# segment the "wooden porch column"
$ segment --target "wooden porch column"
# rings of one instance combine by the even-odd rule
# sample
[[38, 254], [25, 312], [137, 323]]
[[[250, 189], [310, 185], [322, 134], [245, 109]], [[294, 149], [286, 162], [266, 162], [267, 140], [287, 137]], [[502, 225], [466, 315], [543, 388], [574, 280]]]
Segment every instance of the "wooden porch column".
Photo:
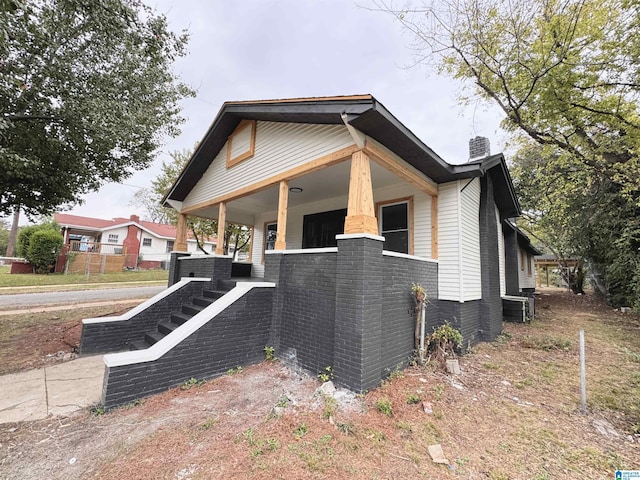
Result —
[[216, 245], [216, 249], [215, 253], [219, 255], [224, 255], [225, 224], [226, 220], [226, 202], [220, 202], [219, 205], [218, 221], [218, 225]]
[[352, 153], [349, 190], [347, 214], [345, 219], [344, 234], [365, 233], [379, 236], [378, 223], [375, 216], [369, 157], [362, 150]]
[[274, 248], [277, 250], [286, 250], [286, 230], [288, 203], [288, 180], [282, 180], [279, 185], [279, 202], [278, 207], [277, 230], [277, 235]]
[[173, 250], [181, 252], [187, 252], [187, 214], [180, 213], [178, 216], [177, 228], [176, 233], [176, 237]]
[[431, 198], [431, 256], [434, 260], [438, 259], [438, 196], [434, 194]]

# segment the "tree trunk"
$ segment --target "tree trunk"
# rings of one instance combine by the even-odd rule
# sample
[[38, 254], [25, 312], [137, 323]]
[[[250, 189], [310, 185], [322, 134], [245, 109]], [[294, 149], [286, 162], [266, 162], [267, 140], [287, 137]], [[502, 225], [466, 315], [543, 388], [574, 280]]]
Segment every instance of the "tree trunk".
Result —
[[17, 205], [14, 210], [13, 216], [12, 223], [9, 236], [8, 243], [5, 255], [8, 257], [11, 257], [15, 256], [15, 250], [17, 238], [19, 220], [20, 212], [20, 207], [21, 206]]

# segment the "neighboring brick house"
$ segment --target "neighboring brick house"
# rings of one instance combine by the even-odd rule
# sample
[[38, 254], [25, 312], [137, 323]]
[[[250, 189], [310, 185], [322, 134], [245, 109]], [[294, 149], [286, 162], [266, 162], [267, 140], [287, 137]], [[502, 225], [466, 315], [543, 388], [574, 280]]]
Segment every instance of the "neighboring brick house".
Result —
[[[125, 265], [129, 268], [159, 268], [168, 263], [170, 253], [173, 249], [176, 236], [176, 227], [172, 225], [143, 221], [136, 215], [132, 215], [128, 218], [115, 218], [108, 220], [61, 213], [55, 213], [54, 218], [61, 228], [64, 238], [64, 243], [70, 246], [70, 250], [83, 251], [91, 249], [98, 250], [92, 246], [96, 244], [115, 245], [109, 252], [122, 252], [126, 254]], [[211, 254], [215, 249], [215, 239], [205, 241], [204, 249]], [[189, 252], [196, 252], [197, 248], [196, 241], [192, 238], [187, 238], [187, 247]]]
[[[416, 311], [411, 292], [411, 283], [421, 283], [428, 292], [427, 331], [447, 320], [464, 334], [464, 347], [493, 339], [502, 331], [503, 312], [502, 299], [514, 278], [505, 254], [512, 247], [505, 242], [508, 220], [521, 212], [503, 154], [489, 155], [461, 165], [450, 165], [420, 140], [371, 95], [236, 102], [225, 103], [163, 202], [180, 212], [169, 281], [173, 289], [185, 289], [185, 279], [205, 283], [202, 294], [180, 313], [172, 313], [172, 322], [187, 322], [171, 333], [166, 324], [157, 327], [168, 335], [146, 335], [147, 342], [158, 342], [147, 350], [108, 355], [105, 394], [107, 406], [130, 400], [136, 394], [148, 394], [192, 377], [219, 375], [241, 356], [245, 362], [259, 361], [265, 344], [275, 347], [277, 355], [313, 372], [332, 366], [336, 382], [359, 392], [376, 386], [395, 369], [406, 364], [412, 353]], [[250, 258], [253, 283], [230, 284], [231, 258], [223, 256], [221, 246], [209, 257], [190, 255], [187, 250], [187, 215], [218, 219], [220, 237], [226, 221], [253, 227]], [[117, 325], [96, 319], [82, 336], [88, 345], [102, 334], [116, 336]], [[204, 300], [217, 297], [222, 284], [232, 289], [234, 301], [227, 294], [209, 306]], [[194, 370], [185, 367], [186, 350], [193, 352]], [[189, 338], [189, 350], [181, 349], [180, 342]], [[162, 368], [151, 367], [155, 361], [162, 361]]]

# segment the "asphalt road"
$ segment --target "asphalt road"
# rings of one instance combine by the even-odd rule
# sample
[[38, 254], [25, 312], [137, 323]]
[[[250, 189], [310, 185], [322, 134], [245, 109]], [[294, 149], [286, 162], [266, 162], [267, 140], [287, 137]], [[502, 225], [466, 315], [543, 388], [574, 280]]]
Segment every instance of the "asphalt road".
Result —
[[167, 287], [163, 285], [158, 286], [152, 286], [87, 290], [60, 292], [49, 292], [5, 295], [0, 295], [0, 310], [18, 309], [39, 306], [62, 305], [66, 304], [71, 305], [79, 303], [101, 302], [134, 298], [150, 298]]

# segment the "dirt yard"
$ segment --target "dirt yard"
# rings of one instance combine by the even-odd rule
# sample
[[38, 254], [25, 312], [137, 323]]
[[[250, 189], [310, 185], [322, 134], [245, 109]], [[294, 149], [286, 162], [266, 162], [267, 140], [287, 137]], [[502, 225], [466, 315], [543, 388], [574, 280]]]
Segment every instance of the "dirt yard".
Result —
[[[381, 387], [360, 397], [341, 392], [336, 399], [315, 392], [321, 383], [313, 377], [293, 373], [278, 362], [265, 362], [202, 384], [195, 382], [111, 412], [81, 411], [69, 417], [26, 423], [0, 425], [0, 479], [207, 479], [310, 478], [397, 479], [416, 478], [441, 479], [613, 479], [615, 469], [640, 469], [640, 317], [618, 313], [587, 296], [577, 297], [558, 291], [545, 291], [539, 298], [537, 320], [527, 325], [505, 324], [504, 332], [495, 343], [477, 345], [471, 353], [459, 359], [464, 373], [458, 376], [445, 375], [437, 366], [415, 367], [396, 373]], [[586, 331], [588, 414], [580, 414], [578, 334], [580, 328]], [[440, 443], [449, 464], [433, 464], [427, 447]]]

